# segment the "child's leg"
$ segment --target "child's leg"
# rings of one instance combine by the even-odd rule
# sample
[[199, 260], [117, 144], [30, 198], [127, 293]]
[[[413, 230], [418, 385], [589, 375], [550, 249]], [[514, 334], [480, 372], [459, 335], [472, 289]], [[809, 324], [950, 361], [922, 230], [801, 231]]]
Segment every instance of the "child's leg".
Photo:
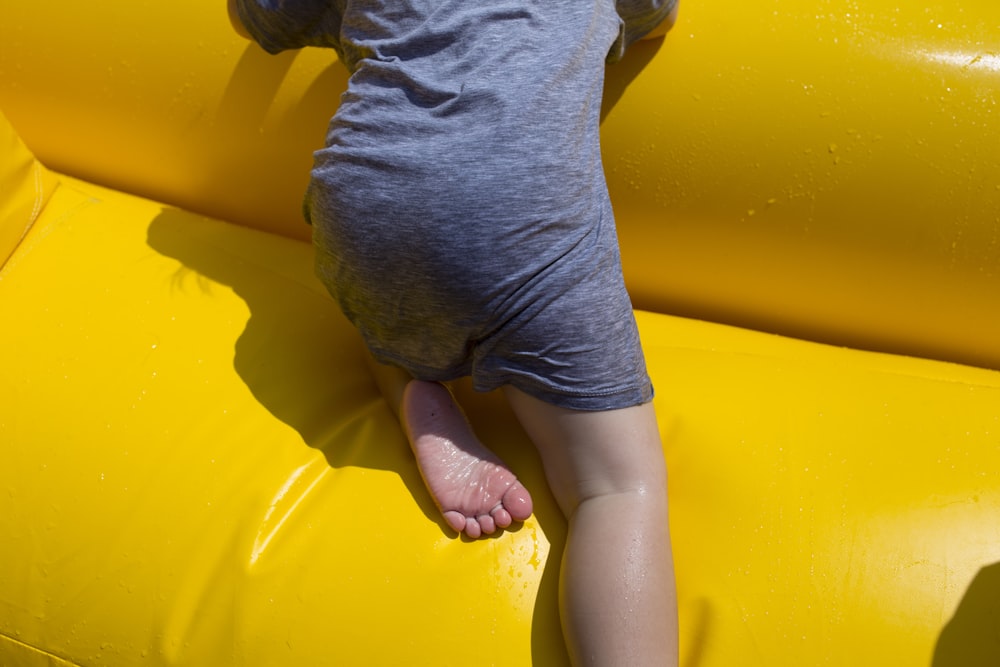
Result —
[[448, 524], [457, 532], [476, 538], [528, 518], [532, 512], [532, 502], [528, 492], [498, 457], [478, 440], [449, 390], [439, 383], [413, 380], [402, 370], [373, 362], [371, 366], [378, 385], [389, 405], [400, 419], [413, 450], [426, 485]]
[[652, 404], [604, 412], [579, 412], [555, 407], [512, 388], [506, 388], [508, 400], [540, 452], [552, 490], [570, 524], [563, 561], [560, 588], [562, 622], [570, 654], [575, 665], [677, 665], [676, 595], [668, 523], [665, 463]]

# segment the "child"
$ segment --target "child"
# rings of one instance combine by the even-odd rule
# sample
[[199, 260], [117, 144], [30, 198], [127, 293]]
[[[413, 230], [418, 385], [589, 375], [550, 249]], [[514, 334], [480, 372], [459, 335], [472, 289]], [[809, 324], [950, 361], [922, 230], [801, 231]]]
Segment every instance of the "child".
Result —
[[352, 74], [329, 130], [325, 149], [318, 151], [304, 210], [313, 227], [318, 273], [367, 343], [381, 390], [400, 418], [429, 490], [451, 528], [474, 539], [530, 517], [532, 498], [510, 470], [477, 439], [443, 382], [471, 374], [476, 390], [501, 389], [540, 453], [548, 482], [570, 525], [560, 582], [562, 621], [571, 660], [578, 665], [676, 665], [676, 606], [667, 511], [666, 472], [645, 364], [621, 269], [614, 223], [600, 157], [599, 120], [605, 62], [619, 59], [627, 45], [659, 25], [668, 29], [677, 9], [671, 0], [588, 0], [229, 0], [235, 26], [272, 53], [307, 46], [333, 47]]

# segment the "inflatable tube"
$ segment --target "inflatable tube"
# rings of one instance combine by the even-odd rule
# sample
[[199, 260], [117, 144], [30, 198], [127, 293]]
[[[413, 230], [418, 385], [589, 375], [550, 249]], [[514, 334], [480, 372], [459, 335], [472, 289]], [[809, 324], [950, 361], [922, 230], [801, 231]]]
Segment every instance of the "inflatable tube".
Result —
[[[539, 460], [499, 397], [458, 390], [481, 437], [505, 458], [535, 495], [536, 513], [518, 529], [473, 544], [453, 539], [427, 496], [401, 433], [364, 368], [358, 341], [315, 279], [297, 208], [310, 157], [343, 84], [342, 67], [314, 50], [271, 59], [231, 35], [223, 7], [187, 0], [153, 8], [59, 4], [7, 6], [0, 27], [0, 138], [0, 255], [11, 254], [0, 270], [0, 665], [567, 665], [555, 606], [565, 522], [545, 488]], [[610, 74], [604, 124], [606, 156], [633, 293], [649, 309], [638, 313], [671, 475], [671, 518], [678, 582], [683, 666], [836, 664], [962, 666], [1000, 662], [995, 629], [1000, 588], [1000, 372], [899, 354], [919, 348], [988, 365], [996, 351], [994, 162], [990, 156], [998, 8], [984, 1], [901, 9], [879, 0], [864, 10], [769, 0], [762, 5], [692, 5], [666, 42], [640, 46]], [[894, 355], [847, 349], [665, 314], [669, 309], [758, 323], [763, 331], [800, 327], [820, 338], [892, 347]], [[760, 47], [781, 43], [794, 61]]]
[[617, 208], [630, 288], [639, 306], [834, 343], [1000, 367], [1000, 169], [996, 93], [1000, 88], [1000, 5], [984, 1], [903, 5], [879, 0], [855, 7], [821, 2], [732, 3], [686, 7], [682, 25], [649, 60], [611, 110], [603, 126], [608, 170]]
[[[427, 497], [402, 435], [368, 377], [354, 336], [310, 273], [310, 247], [66, 178], [0, 277], [0, 299], [10, 326], [0, 327], [0, 436], [5, 458], [0, 481], [0, 663], [20, 665], [469, 665], [566, 665], [556, 611], [556, 585], [565, 526], [545, 487], [538, 460], [499, 398], [460, 390], [474, 424], [536, 494], [536, 515], [519, 529], [480, 543], [452, 539]], [[638, 314], [653, 379], [671, 475], [672, 518], [680, 599], [683, 665], [811, 665], [816, 656], [868, 664], [964, 665], [981, 655], [999, 658], [982, 627], [994, 616], [998, 590], [990, 568], [1000, 560], [999, 373], [959, 366], [834, 348], [650, 313]]]
[[[1000, 5], [990, 0], [967, 0], [907, 6], [884, 0], [846, 8], [823, 0], [766, 2], [685, 5], [677, 30], [661, 44], [642, 44], [609, 71], [604, 134], [606, 165], [618, 218], [628, 281], [636, 306], [835, 343], [1000, 368], [1000, 163], [995, 159], [1000, 133], [995, 117], [1000, 78]], [[208, 214], [306, 240], [299, 207], [314, 149], [319, 147], [348, 75], [329, 53], [310, 49], [273, 58], [233, 34], [223, 8], [187, 0], [141, 11], [59, 4], [59, 21], [27, 4], [6, 7], [0, 31], [0, 104], [43, 163], [61, 171]]]

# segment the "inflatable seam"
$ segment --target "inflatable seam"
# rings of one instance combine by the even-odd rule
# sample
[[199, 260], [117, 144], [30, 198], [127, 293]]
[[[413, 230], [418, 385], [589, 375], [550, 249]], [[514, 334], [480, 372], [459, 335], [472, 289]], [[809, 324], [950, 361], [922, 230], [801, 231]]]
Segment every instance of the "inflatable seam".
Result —
[[43, 172], [42, 166], [36, 161], [33, 165], [33, 172], [35, 191], [35, 198], [33, 206], [27, 222], [15, 247], [20, 244], [31, 230], [42, 211], [47, 198], [44, 191]]
[[83, 667], [80, 663], [74, 662], [58, 655], [19, 640], [0, 631], [0, 656], [4, 655], [8, 648], [28, 653], [48, 660], [49, 665], [53, 665], [56, 667]]
[[33, 228], [45, 208], [47, 202], [59, 185], [59, 180], [53, 180], [50, 192], [46, 192], [45, 168], [37, 161], [32, 162], [32, 175], [34, 191], [34, 196], [31, 209], [17, 239], [9, 250], [5, 257], [0, 256], [0, 270], [8, 264]]

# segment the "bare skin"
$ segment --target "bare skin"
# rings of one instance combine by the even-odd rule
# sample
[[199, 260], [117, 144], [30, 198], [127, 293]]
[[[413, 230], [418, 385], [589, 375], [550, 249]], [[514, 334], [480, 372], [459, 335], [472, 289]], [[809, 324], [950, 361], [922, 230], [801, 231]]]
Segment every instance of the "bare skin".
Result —
[[530, 517], [533, 508], [530, 494], [501, 460], [478, 440], [449, 390], [439, 383], [412, 380], [402, 371], [372, 362], [372, 368], [383, 395], [399, 418], [406, 433], [426, 486], [448, 525], [454, 530], [473, 539], [488, 535]]
[[[560, 602], [563, 629], [572, 663], [581, 666], [629, 665], [674, 666], [678, 662], [676, 596], [668, 522], [666, 471], [653, 404], [601, 412], [582, 412], [558, 408], [510, 387], [504, 390], [511, 407], [540, 452], [550, 487], [570, 526], [561, 569]], [[450, 392], [441, 384], [411, 380], [404, 372], [372, 363], [379, 388], [402, 422], [426, 484], [449, 526], [473, 539], [530, 517], [531, 497], [508, 468], [476, 438]]]
[[[678, 663], [676, 592], [668, 524], [666, 471], [653, 404], [600, 412], [578, 412], [553, 406], [510, 387], [504, 390], [511, 407], [540, 452], [549, 484], [570, 526], [561, 569], [560, 608], [566, 644], [574, 666], [597, 667], [615, 665], [675, 667]], [[373, 373], [384, 396], [404, 427], [425, 482], [448, 526], [474, 539], [528, 518], [532, 512], [531, 496], [506, 465], [478, 440], [450, 392], [441, 384], [411, 380], [404, 372], [372, 362]], [[648, 38], [656, 38], [667, 32], [676, 20], [676, 8]], [[233, 0], [228, 0], [230, 18], [239, 35], [249, 36], [238, 17]]]
[[438, 383], [411, 381], [404, 391], [401, 407], [402, 420], [426, 485], [450, 527], [472, 538], [493, 534], [498, 528], [507, 528], [515, 521], [523, 521], [532, 514], [532, 498], [515, 476], [493, 452], [480, 443], [447, 388]]
[[653, 404], [599, 412], [582, 412], [558, 408], [508, 386], [504, 391], [515, 413], [540, 452], [549, 485], [570, 526], [562, 562], [560, 586], [560, 610], [565, 639], [573, 665], [597, 667], [611, 665], [674, 667], [678, 662], [676, 591], [668, 521], [666, 468]]

